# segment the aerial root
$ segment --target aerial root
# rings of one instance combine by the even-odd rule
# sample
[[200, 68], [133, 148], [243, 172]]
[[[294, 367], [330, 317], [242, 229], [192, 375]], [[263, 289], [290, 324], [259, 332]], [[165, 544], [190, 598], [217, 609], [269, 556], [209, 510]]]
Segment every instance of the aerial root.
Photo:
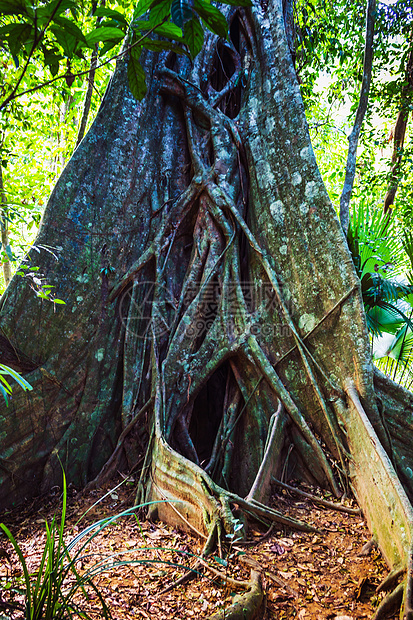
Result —
[[383, 620], [393, 613], [401, 607], [406, 581], [404, 580], [403, 582], [396, 586], [396, 588], [389, 593], [383, 600], [380, 604], [372, 618], [372, 620]]
[[264, 518], [271, 522], [277, 522], [297, 530], [316, 533], [322, 533], [318, 529], [311, 526], [304, 522], [288, 517], [276, 510], [268, 507], [253, 499], [248, 501], [233, 493], [225, 491], [221, 491], [221, 495], [225, 494], [232, 504], [236, 504], [241, 510], [253, 516], [263, 517]]
[[324, 472], [333, 492], [336, 497], [341, 497], [341, 493], [335, 480], [333, 473], [325, 455], [321, 447], [287, 389], [282, 382], [259, 344], [254, 336], [249, 336], [248, 342], [245, 346], [245, 353], [249, 359], [256, 363], [275, 392], [286, 408], [291, 418], [299, 429], [305, 439], [317, 456], [320, 465]]
[[406, 566], [396, 566], [383, 580], [376, 588], [376, 593], [383, 591], [387, 591], [391, 589], [399, 579], [406, 571]]
[[255, 570], [251, 570], [251, 578], [249, 584], [249, 591], [241, 595], [235, 596], [231, 606], [220, 611], [209, 617], [209, 620], [252, 620], [259, 617], [260, 610], [263, 603], [264, 597], [261, 582], [261, 573]]
[[308, 493], [280, 481], [273, 477], [272, 478], [272, 482], [281, 488], [289, 491], [299, 496], [304, 497], [316, 503], [326, 507], [330, 509], [342, 512], [353, 515], [361, 515], [361, 509], [355, 509], [344, 506], [344, 505], [332, 502]]

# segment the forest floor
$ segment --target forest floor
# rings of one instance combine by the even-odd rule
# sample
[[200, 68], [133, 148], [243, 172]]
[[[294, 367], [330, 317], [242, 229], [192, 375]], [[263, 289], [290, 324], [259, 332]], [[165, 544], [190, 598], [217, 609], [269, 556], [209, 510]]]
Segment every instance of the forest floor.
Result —
[[[94, 577], [94, 582], [106, 601], [114, 619], [205, 619], [221, 609], [228, 609], [234, 596], [241, 592], [227, 578], [249, 581], [251, 567], [261, 570], [267, 605], [261, 615], [262, 620], [294, 618], [301, 620], [355, 620], [359, 618], [371, 618], [380, 600], [374, 590], [389, 571], [380, 554], [375, 548], [367, 555], [359, 555], [370, 536], [363, 517], [327, 509], [283, 489], [275, 488], [270, 505], [286, 514], [306, 522], [319, 529], [321, 533], [306, 533], [293, 531], [277, 525], [269, 532], [264, 525], [252, 522], [248, 535], [249, 542], [224, 545], [222, 553], [208, 559], [209, 568], [203, 567], [195, 578], [164, 592], [195, 563], [202, 549], [202, 541], [176, 528], [148, 521], [140, 515], [122, 517], [100, 532], [82, 553], [75, 565], [80, 574], [99, 561], [135, 561], [120, 567], [115, 567]], [[55, 513], [59, 525], [62, 501], [60, 489], [56, 489], [56, 494], [26, 507], [0, 515], [0, 520], [11, 530], [21, 549], [31, 573], [37, 570], [46, 539], [45, 519], [50, 524]], [[134, 487], [128, 482], [115, 490], [105, 489], [82, 494], [69, 486], [65, 532], [66, 543], [87, 526], [101, 519], [112, 516], [133, 505]], [[21, 595], [12, 593], [15, 587], [23, 584], [22, 570], [16, 555], [6, 537], [0, 534], [0, 620], [23, 618], [23, 613], [17, 610], [12, 613], [6, 603], [23, 604]], [[104, 618], [97, 594], [88, 589], [88, 600], [79, 591], [77, 599], [81, 606], [93, 619]], [[300, 488], [311, 493], [321, 493], [301, 483]]]

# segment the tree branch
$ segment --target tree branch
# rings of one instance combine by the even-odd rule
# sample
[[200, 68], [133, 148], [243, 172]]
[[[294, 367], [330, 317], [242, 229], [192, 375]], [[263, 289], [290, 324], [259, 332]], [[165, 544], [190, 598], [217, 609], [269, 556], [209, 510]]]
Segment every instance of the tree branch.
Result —
[[356, 156], [359, 137], [361, 129], [368, 103], [372, 69], [374, 28], [376, 5], [376, 0], [368, 0], [367, 4], [366, 27], [365, 45], [363, 67], [363, 75], [359, 101], [354, 124], [352, 131], [348, 138], [349, 142], [345, 179], [340, 202], [340, 220], [345, 236], [347, 234], [349, 223], [349, 208], [354, 182], [356, 166]]
[[[35, 87], [23, 91], [17, 94], [16, 93], [17, 88], [20, 83], [21, 79], [19, 81], [10, 96], [6, 98], [4, 102], [0, 104], [0, 111], [7, 106], [10, 101], [27, 94], [34, 92], [51, 84], [58, 80], [66, 78], [68, 75], [67, 71], [65, 73], [55, 77]], [[117, 59], [126, 55], [130, 50], [138, 45], [153, 32], [157, 28], [167, 21], [167, 16], [161, 22], [157, 24], [135, 42], [117, 54], [105, 61], [95, 67], [96, 70]], [[79, 77], [90, 73], [90, 68], [74, 74], [70, 74], [71, 78]]]

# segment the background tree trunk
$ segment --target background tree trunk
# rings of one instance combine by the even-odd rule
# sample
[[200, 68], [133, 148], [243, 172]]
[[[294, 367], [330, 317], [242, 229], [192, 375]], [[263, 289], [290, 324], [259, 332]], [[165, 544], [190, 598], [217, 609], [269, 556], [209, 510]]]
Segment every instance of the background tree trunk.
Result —
[[[3, 507], [23, 500], [61, 481], [60, 457], [69, 480], [82, 485], [98, 475], [120, 436], [125, 459], [130, 467], [143, 463], [139, 497], [184, 501], [184, 509], [161, 503], [157, 512], [167, 519], [186, 523], [207, 539], [207, 547], [222, 526], [230, 530], [233, 520], [232, 503], [278, 520], [283, 516], [267, 510], [249, 493], [263, 462], [267, 471], [259, 473], [267, 483], [259, 498], [265, 500], [272, 471], [292, 444], [297, 471], [338, 495], [349, 486], [348, 459], [354, 464], [352, 433], [345, 427], [358, 411], [366, 411], [373, 428], [365, 436], [383, 446], [392, 458], [391, 438], [374, 395], [373, 371], [359, 283], [338, 221], [317, 168], [284, 26], [282, 2], [257, 3], [247, 13], [230, 10], [230, 42], [209, 35], [194, 64], [174, 53], [148, 54], [143, 58], [149, 93], [141, 103], [133, 100], [126, 79], [126, 61], [119, 62], [95, 122], [67, 165], [51, 197], [37, 242], [59, 250], [59, 260], [42, 254], [41, 267], [67, 305], [56, 310], [52, 304], [35, 298], [21, 278], [13, 280], [2, 302], [0, 360], [23, 372], [34, 388], [29, 396], [16, 391], [9, 409], [2, 409], [0, 447], [0, 500]], [[395, 482], [391, 462], [380, 445], [380, 462]], [[365, 491], [352, 480], [362, 503]], [[388, 553], [390, 563], [402, 557]]]

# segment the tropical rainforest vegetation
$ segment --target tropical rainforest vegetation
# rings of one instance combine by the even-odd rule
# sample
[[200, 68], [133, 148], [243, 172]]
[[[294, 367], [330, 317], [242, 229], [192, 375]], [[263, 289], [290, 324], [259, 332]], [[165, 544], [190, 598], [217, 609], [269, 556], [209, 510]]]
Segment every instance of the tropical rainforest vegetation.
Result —
[[[412, 396], [372, 367], [371, 354], [388, 375], [409, 387], [412, 380], [412, 278], [411, 131], [409, 125], [413, 101], [412, 7], [409, 2], [350, 2], [230, 1], [216, 6], [204, 0], [182, 1], [97, 2], [1, 0], [1, 218], [4, 291], [0, 321], [0, 360], [34, 386], [31, 393], [13, 390], [13, 400], [0, 413], [0, 500], [6, 504], [16, 503], [61, 481], [60, 460], [71, 483], [98, 484], [118, 465], [142, 470], [136, 502], [162, 500], [152, 512], [165, 520], [183, 522], [203, 535], [207, 554], [222, 535], [244, 527], [247, 513], [272, 521], [284, 518], [265, 506], [272, 475], [293, 446], [301, 474], [339, 495], [353, 488], [390, 567], [402, 566], [403, 580], [389, 596], [402, 605], [405, 619], [412, 618], [411, 547], [412, 448], [404, 429], [413, 413]], [[47, 201], [39, 234], [34, 237]]]
[[[142, 14], [150, 3], [139, 2], [139, 9], [130, 2], [75, 2], [68, 0], [41, 2], [38, 7], [30, 3], [6, 0], [2, 3], [1, 52], [1, 132], [2, 270], [0, 285], [3, 292], [16, 269], [29, 281], [36, 295], [56, 300], [56, 296], [35, 263], [25, 264], [28, 249], [53, 252], [53, 248], [38, 247], [34, 242], [44, 207], [56, 180], [96, 114], [130, 23]], [[372, 83], [360, 138], [351, 208], [350, 246], [357, 266], [359, 260], [365, 290], [371, 289], [366, 307], [376, 362], [383, 371], [410, 387], [413, 336], [409, 324], [411, 303], [409, 285], [413, 248], [409, 233], [413, 219], [411, 187], [412, 148], [408, 120], [412, 108], [411, 3], [406, 0], [380, 4], [376, 7]], [[318, 164], [330, 196], [338, 212], [344, 181], [349, 134], [359, 102], [364, 50], [364, 6], [359, 3], [300, 2], [293, 5], [294, 43], [296, 67]], [[144, 76], [138, 63], [139, 45], [130, 86], [139, 99], [145, 93]], [[160, 27], [171, 36], [170, 49], [181, 49], [172, 40], [180, 41], [176, 24], [181, 25], [186, 16], [175, 13], [175, 21]], [[223, 36], [225, 29], [225, 18], [212, 14], [212, 29]], [[166, 4], [158, 3], [153, 11], [153, 24], [166, 18]], [[199, 49], [200, 38], [191, 51], [194, 55]], [[154, 49], [161, 44], [152, 42], [148, 48]], [[136, 43], [136, 29], [129, 42]], [[369, 276], [374, 271], [374, 284]]]

